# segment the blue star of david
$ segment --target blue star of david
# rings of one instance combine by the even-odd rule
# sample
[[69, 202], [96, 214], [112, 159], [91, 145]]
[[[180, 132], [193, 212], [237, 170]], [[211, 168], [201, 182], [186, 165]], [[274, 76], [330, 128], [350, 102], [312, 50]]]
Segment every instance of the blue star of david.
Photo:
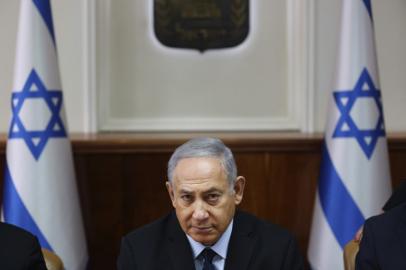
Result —
[[[334, 98], [338, 108], [341, 114], [334, 132], [333, 134], [333, 138], [355, 138], [369, 160], [372, 155], [379, 137], [384, 137], [385, 134], [382, 103], [380, 90], [376, 88], [366, 68], [364, 69], [355, 85], [354, 89], [346, 91], [339, 91], [333, 92]], [[379, 114], [377, 124], [371, 129], [359, 129], [350, 114], [352, 108], [358, 98], [372, 98], [375, 102], [377, 106]]]
[[[62, 106], [62, 91], [58, 90], [51, 90], [47, 89], [34, 69], [33, 69], [29, 75], [21, 92], [12, 92], [11, 108], [12, 106], [12, 118], [9, 133], [9, 139], [23, 139], [36, 160], [38, 160], [47, 143], [50, 138], [59, 138], [66, 137], [66, 132], [61, 118], [60, 117], [60, 113]], [[51, 112], [51, 116], [44, 130], [27, 130], [22, 121], [19, 114], [22, 108], [24, 103], [27, 99], [43, 99]]]

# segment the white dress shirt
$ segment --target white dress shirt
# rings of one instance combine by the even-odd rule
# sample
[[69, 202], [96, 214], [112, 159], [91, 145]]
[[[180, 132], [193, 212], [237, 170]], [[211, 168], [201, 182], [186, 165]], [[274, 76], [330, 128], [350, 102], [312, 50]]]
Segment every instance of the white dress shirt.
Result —
[[[209, 247], [218, 254], [213, 257], [212, 265], [213, 264], [216, 270], [224, 270], [225, 261], [227, 257], [227, 251], [232, 231], [233, 224], [233, 220], [232, 220], [225, 231], [214, 245]], [[207, 247], [199, 242], [193, 240], [190, 236], [186, 234], [187, 237], [191, 246], [194, 258], [195, 266], [196, 270], [203, 270], [203, 259], [198, 257], [203, 250]]]

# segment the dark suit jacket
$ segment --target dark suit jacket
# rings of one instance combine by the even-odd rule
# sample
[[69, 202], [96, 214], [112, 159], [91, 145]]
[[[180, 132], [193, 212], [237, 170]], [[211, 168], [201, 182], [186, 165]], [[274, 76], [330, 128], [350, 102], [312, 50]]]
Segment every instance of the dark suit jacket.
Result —
[[40, 247], [36, 237], [30, 233], [22, 229], [12, 225], [3, 223], [0, 222], [0, 270], [47, 270]]
[[356, 270], [370, 270], [374, 269], [385, 270], [406, 270], [406, 202], [396, 207], [381, 215], [373, 217], [367, 220], [364, 225], [363, 236], [360, 245], [360, 249], [356, 259]]
[[[249, 214], [237, 211], [234, 220], [232, 233], [229, 244], [227, 258], [225, 262], [225, 270], [270, 270], [277, 269], [290, 270], [303, 269], [302, 259], [300, 255], [295, 241], [291, 235], [285, 230], [275, 225], [260, 220]], [[195, 267], [191, 248], [186, 236], [180, 226], [174, 212], [167, 216], [155, 222], [133, 232], [123, 238], [120, 254], [118, 260], [118, 269], [121, 270], [191, 270]]]

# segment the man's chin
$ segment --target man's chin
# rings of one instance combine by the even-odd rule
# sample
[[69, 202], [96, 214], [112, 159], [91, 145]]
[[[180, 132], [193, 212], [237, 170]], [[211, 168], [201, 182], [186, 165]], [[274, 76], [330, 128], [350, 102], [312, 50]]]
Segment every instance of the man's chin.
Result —
[[208, 246], [214, 244], [217, 240], [218, 238], [212, 229], [210, 230], [205, 231], [203, 230], [193, 231], [189, 232], [189, 236], [194, 240], [204, 245]]

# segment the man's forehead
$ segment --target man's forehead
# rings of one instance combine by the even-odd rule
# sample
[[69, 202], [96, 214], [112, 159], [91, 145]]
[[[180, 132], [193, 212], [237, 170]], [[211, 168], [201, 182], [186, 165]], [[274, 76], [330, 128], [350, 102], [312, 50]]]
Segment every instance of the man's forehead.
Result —
[[175, 168], [174, 173], [173, 182], [179, 188], [191, 190], [198, 189], [208, 189], [212, 187], [219, 187], [226, 183], [227, 183], [227, 178], [222, 167], [220, 160], [216, 158], [202, 157], [197, 158], [187, 158], [183, 159], [179, 162]]
[[196, 176], [202, 177], [207, 176], [205, 177], [210, 177], [216, 174], [221, 174], [223, 171], [222, 165], [220, 159], [213, 157], [193, 157], [181, 159], [178, 163], [175, 168], [174, 173], [180, 176], [193, 179]]

